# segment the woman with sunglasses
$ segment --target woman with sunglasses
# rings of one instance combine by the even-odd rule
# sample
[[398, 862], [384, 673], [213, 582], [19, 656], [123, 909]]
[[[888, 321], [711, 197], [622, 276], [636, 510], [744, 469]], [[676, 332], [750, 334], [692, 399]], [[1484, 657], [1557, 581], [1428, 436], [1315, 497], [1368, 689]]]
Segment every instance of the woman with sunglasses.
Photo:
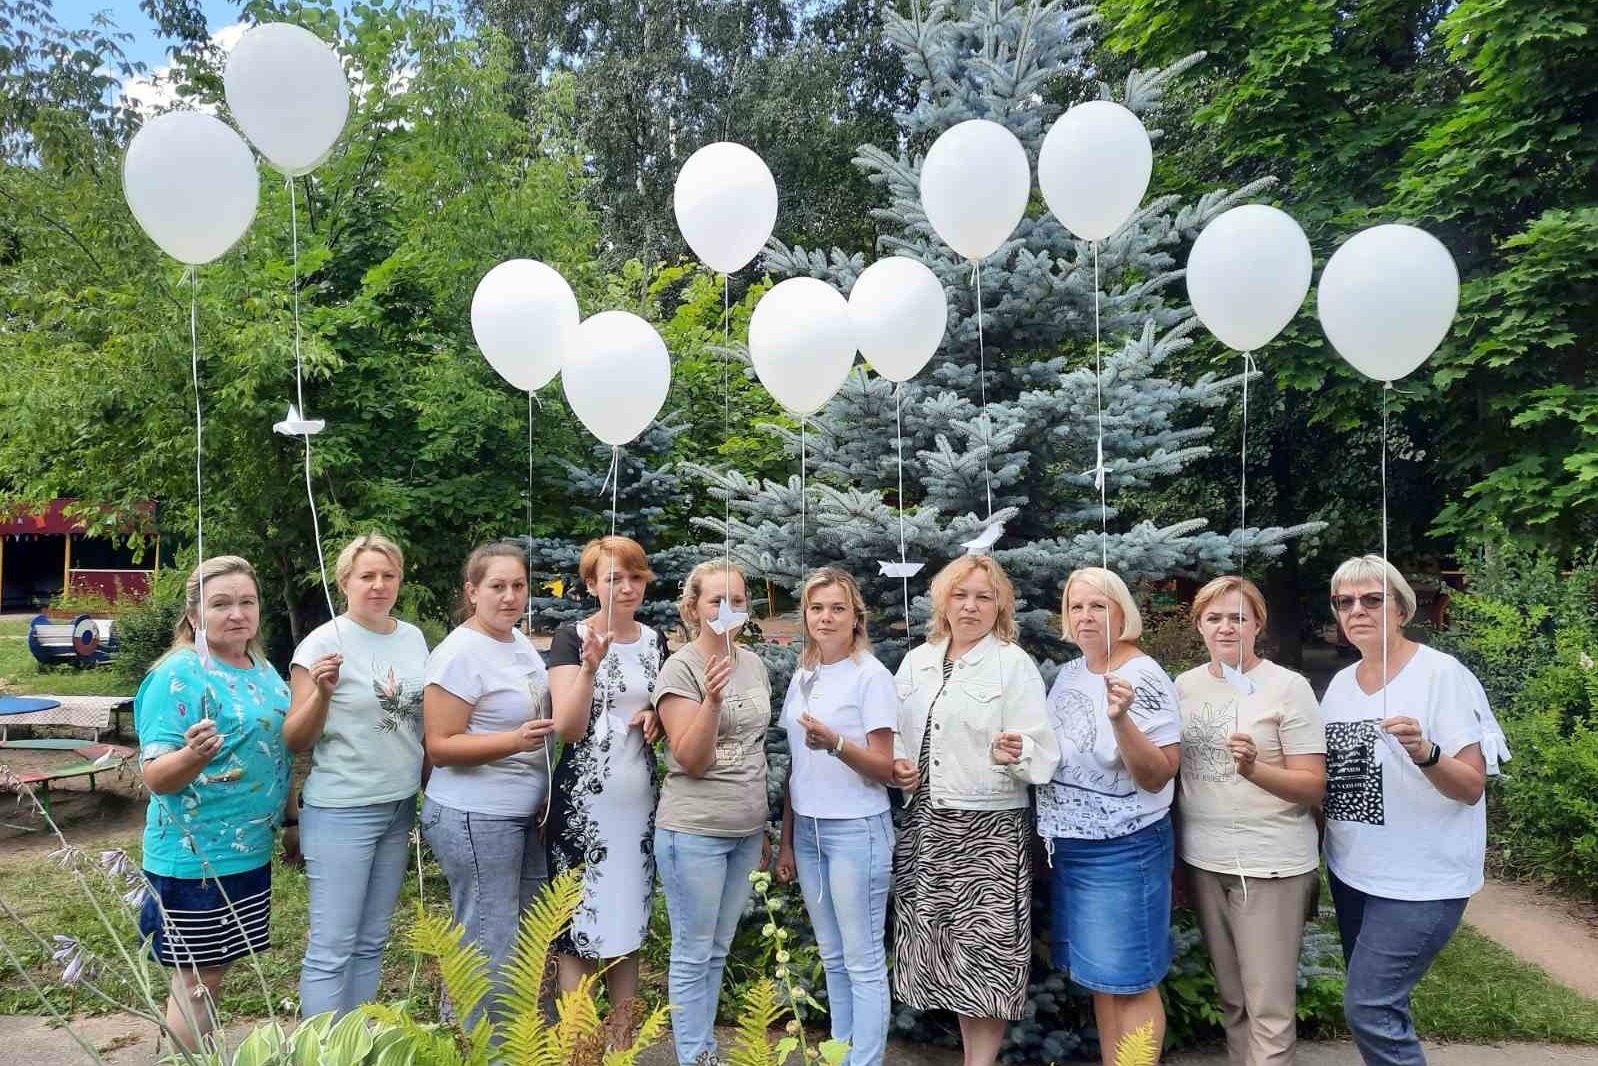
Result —
[[1457, 928], [1469, 897], [1482, 886], [1486, 828], [1484, 737], [1498, 733], [1481, 686], [1465, 667], [1449, 655], [1409, 640], [1402, 627], [1415, 615], [1416, 597], [1408, 582], [1381, 556], [1367, 555], [1345, 561], [1332, 576], [1331, 605], [1341, 628], [1362, 658], [1333, 677], [1321, 704], [1327, 738], [1326, 855], [1347, 971], [1345, 1016], [1364, 1061], [1371, 1066], [1422, 1066], [1426, 1062], [1409, 1013], [1411, 992]]

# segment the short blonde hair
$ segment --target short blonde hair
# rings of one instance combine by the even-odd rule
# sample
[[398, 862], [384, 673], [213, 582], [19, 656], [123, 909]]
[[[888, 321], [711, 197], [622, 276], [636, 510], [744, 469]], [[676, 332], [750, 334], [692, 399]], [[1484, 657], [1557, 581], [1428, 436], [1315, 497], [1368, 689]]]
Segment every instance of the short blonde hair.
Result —
[[650, 566], [647, 555], [641, 545], [631, 538], [617, 535], [607, 535], [589, 541], [583, 548], [579, 563], [579, 577], [591, 591], [599, 579], [599, 565], [606, 556], [613, 558], [615, 568], [624, 572], [642, 574], [645, 581], [652, 581], [656, 576]]
[[998, 611], [992, 633], [1003, 643], [1014, 643], [1018, 635], [1013, 584], [1002, 567], [988, 555], [963, 555], [946, 564], [933, 579], [930, 590], [933, 608], [927, 639], [930, 644], [950, 640], [952, 633], [947, 617], [949, 601], [954, 589], [973, 573], [979, 571], [985, 574], [996, 591]]
[[1416, 614], [1417, 602], [1413, 589], [1400, 572], [1381, 556], [1376, 554], [1368, 554], [1350, 558], [1341, 563], [1332, 576], [1329, 589], [1334, 597], [1341, 586], [1367, 581], [1382, 582], [1397, 600], [1401, 610], [1400, 624], [1408, 624]]
[[1246, 600], [1257, 624], [1263, 628], [1266, 622], [1267, 614], [1265, 599], [1256, 585], [1248, 579], [1237, 575], [1227, 575], [1213, 579], [1201, 588], [1194, 598], [1191, 609], [1195, 622], [1209, 609], [1212, 602], [1220, 597], [1239, 594]]
[[380, 553], [399, 571], [403, 583], [404, 571], [404, 556], [400, 548], [391, 540], [378, 532], [370, 532], [353, 538], [340, 552], [335, 563], [335, 580], [341, 591], [352, 574], [360, 554], [369, 551]]
[[1114, 641], [1136, 642], [1142, 635], [1141, 615], [1128, 587], [1122, 578], [1112, 571], [1099, 567], [1085, 567], [1073, 571], [1068, 577], [1062, 590], [1061, 609], [1062, 636], [1070, 642], [1071, 638], [1067, 615], [1071, 588], [1074, 583], [1080, 582], [1092, 584], [1105, 594], [1123, 615], [1122, 631], [1113, 637]]
[[853, 611], [852, 642], [849, 653], [851, 658], [870, 650], [871, 643], [867, 630], [866, 608], [860, 588], [851, 575], [836, 567], [822, 567], [813, 572], [802, 587], [800, 599], [800, 619], [807, 638], [801, 658], [802, 665], [812, 669], [820, 663], [820, 649], [808, 629], [808, 609], [812, 593], [823, 588], [836, 586], [842, 589]]
[[747, 595], [747, 576], [740, 565], [727, 559], [712, 559], [700, 563], [693, 568], [684, 581], [678, 605], [679, 615], [690, 638], [697, 638], [701, 626], [693, 611], [702, 591], [705, 578], [715, 573], [736, 574], [744, 584]]

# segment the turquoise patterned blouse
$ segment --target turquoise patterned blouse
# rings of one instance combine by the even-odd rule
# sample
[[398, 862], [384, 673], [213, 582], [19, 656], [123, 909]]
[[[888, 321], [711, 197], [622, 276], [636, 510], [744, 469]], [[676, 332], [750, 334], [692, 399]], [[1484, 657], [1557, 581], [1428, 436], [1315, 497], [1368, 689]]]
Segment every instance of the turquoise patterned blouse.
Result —
[[148, 672], [134, 701], [135, 723], [141, 747], [141, 760], [147, 762], [182, 748], [186, 730], [206, 716], [214, 719], [224, 745], [191, 784], [172, 794], [151, 794], [143, 841], [143, 868], [149, 872], [168, 877], [199, 878], [245, 872], [270, 863], [290, 781], [292, 760], [281, 731], [290, 700], [289, 687], [269, 664], [261, 662], [247, 668], [233, 667], [213, 657], [208, 671], [193, 649], [184, 649], [169, 655]]

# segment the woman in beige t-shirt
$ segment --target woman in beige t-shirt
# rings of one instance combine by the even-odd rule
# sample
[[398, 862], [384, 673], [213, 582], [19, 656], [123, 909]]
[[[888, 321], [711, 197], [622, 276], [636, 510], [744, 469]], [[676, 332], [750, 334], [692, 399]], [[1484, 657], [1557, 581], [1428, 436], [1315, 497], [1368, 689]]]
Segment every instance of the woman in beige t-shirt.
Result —
[[714, 1026], [725, 960], [751, 888], [749, 873], [766, 862], [768, 853], [765, 739], [771, 715], [769, 677], [760, 657], [736, 643], [739, 616], [749, 610], [744, 575], [736, 566], [717, 559], [696, 566], [684, 583], [679, 613], [693, 640], [666, 660], [652, 694], [667, 740], [667, 773], [656, 814], [655, 855], [672, 931], [668, 980], [676, 1056], [682, 1066], [717, 1061]]
[[1231, 1063], [1237, 1066], [1275, 1066], [1294, 1062], [1297, 964], [1307, 910], [1315, 896], [1320, 858], [1312, 808], [1320, 804], [1325, 790], [1325, 735], [1314, 694], [1305, 678], [1258, 656], [1254, 645], [1267, 615], [1261, 591], [1249, 580], [1231, 575], [1210, 581], [1196, 596], [1192, 612], [1211, 659], [1175, 681], [1182, 722], [1179, 850], [1190, 876], [1204, 936], [1217, 976]]

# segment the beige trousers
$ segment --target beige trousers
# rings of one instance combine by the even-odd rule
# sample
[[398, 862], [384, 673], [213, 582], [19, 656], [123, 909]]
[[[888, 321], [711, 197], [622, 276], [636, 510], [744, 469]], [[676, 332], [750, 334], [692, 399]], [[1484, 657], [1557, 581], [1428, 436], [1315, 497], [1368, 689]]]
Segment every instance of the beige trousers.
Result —
[[1231, 1066], [1291, 1066], [1296, 1060], [1296, 992], [1297, 966], [1308, 904], [1317, 887], [1318, 871], [1282, 878], [1247, 878], [1246, 896], [1242, 880], [1236, 874], [1221, 874], [1189, 866], [1189, 871], [1203, 935], [1211, 958], [1221, 999]]

